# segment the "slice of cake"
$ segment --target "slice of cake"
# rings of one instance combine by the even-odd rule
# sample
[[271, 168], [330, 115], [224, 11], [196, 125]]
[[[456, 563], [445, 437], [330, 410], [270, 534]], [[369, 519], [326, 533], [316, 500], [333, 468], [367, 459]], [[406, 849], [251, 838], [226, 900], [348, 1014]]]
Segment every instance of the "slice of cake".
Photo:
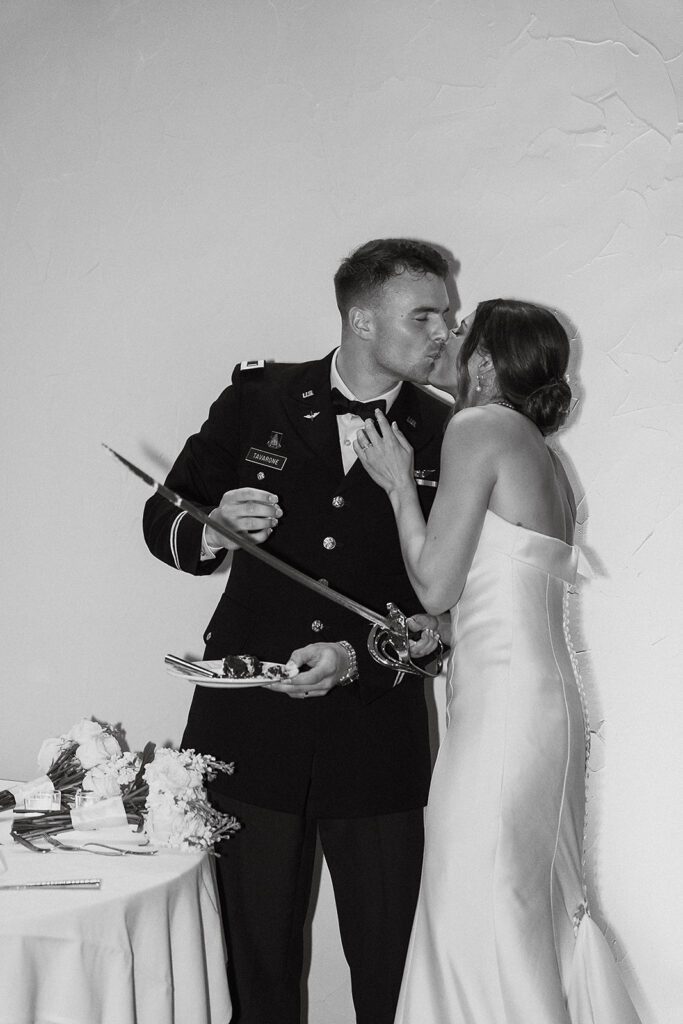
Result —
[[251, 655], [229, 655], [224, 658], [222, 664], [222, 675], [227, 678], [233, 678], [237, 679], [258, 676], [262, 674], [262, 664], [260, 660]]

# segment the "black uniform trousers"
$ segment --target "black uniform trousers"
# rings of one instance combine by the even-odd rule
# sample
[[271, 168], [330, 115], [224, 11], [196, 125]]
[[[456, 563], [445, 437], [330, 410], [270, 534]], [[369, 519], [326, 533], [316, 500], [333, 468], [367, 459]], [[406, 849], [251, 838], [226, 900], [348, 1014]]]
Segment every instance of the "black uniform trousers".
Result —
[[211, 794], [215, 806], [240, 818], [242, 831], [222, 843], [217, 864], [219, 891], [228, 951], [228, 973], [233, 1009], [232, 1024], [300, 1024], [301, 1005], [300, 990], [303, 961], [303, 931], [309, 901], [317, 833], [332, 880], [343, 948], [350, 970], [357, 1024], [393, 1024], [420, 881], [423, 845], [423, 808], [377, 816], [345, 819], [311, 818], [244, 804], [217, 793]]

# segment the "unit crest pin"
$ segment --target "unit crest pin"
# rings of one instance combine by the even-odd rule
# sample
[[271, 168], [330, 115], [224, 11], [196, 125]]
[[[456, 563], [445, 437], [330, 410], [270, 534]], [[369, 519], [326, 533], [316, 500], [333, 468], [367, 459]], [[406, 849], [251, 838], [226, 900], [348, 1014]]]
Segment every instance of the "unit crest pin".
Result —
[[282, 447], [282, 443], [283, 433], [275, 431], [271, 431], [268, 441], [266, 442], [268, 447], [271, 449], [279, 449]]

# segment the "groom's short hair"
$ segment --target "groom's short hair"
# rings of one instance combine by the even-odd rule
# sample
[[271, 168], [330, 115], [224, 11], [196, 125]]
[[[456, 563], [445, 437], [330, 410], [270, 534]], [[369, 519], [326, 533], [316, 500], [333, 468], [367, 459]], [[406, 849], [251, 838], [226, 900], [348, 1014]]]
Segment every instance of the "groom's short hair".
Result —
[[432, 274], [445, 280], [449, 272], [448, 262], [434, 247], [416, 240], [402, 238], [373, 239], [360, 247], [343, 260], [334, 277], [334, 283], [337, 303], [341, 316], [345, 317], [351, 307], [366, 301], [389, 280], [407, 271], [420, 275]]

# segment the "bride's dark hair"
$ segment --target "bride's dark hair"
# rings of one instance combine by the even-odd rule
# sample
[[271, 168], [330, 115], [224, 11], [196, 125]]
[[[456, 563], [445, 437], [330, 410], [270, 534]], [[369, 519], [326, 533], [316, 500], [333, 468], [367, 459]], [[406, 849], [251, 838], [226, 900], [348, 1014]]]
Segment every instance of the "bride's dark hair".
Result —
[[544, 307], [516, 300], [498, 298], [484, 301], [477, 306], [475, 316], [458, 356], [458, 364], [461, 391], [466, 392], [469, 384], [468, 361], [477, 350], [490, 355], [502, 397], [536, 424], [543, 434], [553, 433], [564, 423], [570, 408], [571, 390], [565, 376], [569, 357], [569, 342], [566, 332], [552, 312]]

